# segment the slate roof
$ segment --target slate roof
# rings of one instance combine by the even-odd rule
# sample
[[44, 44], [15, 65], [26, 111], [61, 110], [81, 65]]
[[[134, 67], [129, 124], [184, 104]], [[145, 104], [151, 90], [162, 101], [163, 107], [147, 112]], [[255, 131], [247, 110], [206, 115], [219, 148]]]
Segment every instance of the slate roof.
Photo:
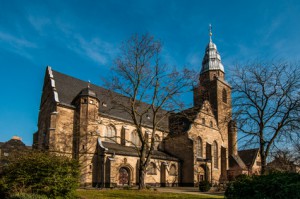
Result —
[[246, 165], [249, 167], [251, 167], [252, 166], [254, 162], [258, 152], [259, 152], [259, 149], [257, 148], [252, 149], [242, 150], [238, 151], [238, 154], [241, 158], [245, 164]]
[[[108, 90], [102, 87], [90, 83], [90, 89], [94, 91], [96, 95], [100, 102], [99, 111], [101, 114], [105, 115], [119, 119], [124, 120], [131, 122], [132, 120], [130, 115], [122, 108], [117, 104], [125, 104], [129, 102], [129, 98], [117, 93]], [[55, 87], [58, 94], [59, 103], [65, 105], [70, 106], [75, 108], [73, 101], [78, 95], [82, 94], [82, 91], [86, 91], [87, 87], [89, 83], [81, 80], [61, 73], [54, 70], [52, 70], [53, 77], [55, 82]], [[160, 124], [160, 129], [168, 131], [168, 118], [166, 117]], [[151, 120], [147, 119], [146, 115], [142, 122], [146, 125], [151, 126]], [[142, 111], [144, 106], [145, 107], [148, 105], [145, 103], [139, 103]], [[162, 110], [160, 113], [161, 115], [165, 115], [166, 111]], [[106, 107], [101, 104], [106, 103]], [[149, 113], [150, 118], [152, 113]], [[117, 101], [118, 103], [113, 102]]]
[[230, 155], [229, 158], [229, 168], [231, 168], [238, 167], [242, 169], [246, 169], [246, 165], [245, 164], [239, 155]]
[[[102, 142], [103, 147], [107, 148], [109, 150], [105, 152], [107, 153], [119, 155], [137, 156], [139, 155], [134, 147], [127, 146], [124, 146], [119, 144], [107, 142]], [[179, 159], [172, 156], [164, 152], [160, 151], [154, 150], [152, 156], [152, 158], [156, 159], [169, 160], [179, 161]]]

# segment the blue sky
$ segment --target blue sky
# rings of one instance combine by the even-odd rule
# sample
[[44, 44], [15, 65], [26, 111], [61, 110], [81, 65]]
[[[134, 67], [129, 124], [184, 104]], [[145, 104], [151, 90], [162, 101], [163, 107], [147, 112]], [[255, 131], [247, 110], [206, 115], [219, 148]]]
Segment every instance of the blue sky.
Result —
[[0, 107], [0, 142], [6, 141], [15, 135], [22, 137], [27, 146], [32, 144], [32, 135], [37, 129], [37, 122], [44, 75], [46, 66], [50, 65], [53, 69], [96, 84], [101, 85], [104, 78], [109, 74], [112, 61], [118, 54], [118, 48], [123, 40], [127, 40], [133, 33], [149, 33], [162, 41], [164, 48], [162, 53], [164, 61], [170, 65], [180, 67], [184, 65], [199, 71], [205, 48], [209, 40], [208, 33], [208, 23], [213, 25], [213, 40], [217, 45], [225, 66], [225, 70], [229, 75], [231, 66], [238, 62], [245, 62], [254, 59], [286, 59], [293, 62], [300, 60], [300, 1], [284, 0], [221, 1], [187, 0], [138, 0], [134, 1], [128, 0], [53, 1], [25, 1], [1, 0], [0, 7], [0, 84], [1, 88]]

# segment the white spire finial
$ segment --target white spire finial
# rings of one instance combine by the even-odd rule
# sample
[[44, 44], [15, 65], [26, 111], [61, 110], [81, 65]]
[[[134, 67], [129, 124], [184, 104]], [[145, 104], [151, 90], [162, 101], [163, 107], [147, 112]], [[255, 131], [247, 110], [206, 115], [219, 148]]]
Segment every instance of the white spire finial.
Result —
[[90, 88], [90, 80], [88, 80], [88, 88]]
[[209, 32], [210, 42], [212, 42], [212, 26], [213, 25], [209, 24]]

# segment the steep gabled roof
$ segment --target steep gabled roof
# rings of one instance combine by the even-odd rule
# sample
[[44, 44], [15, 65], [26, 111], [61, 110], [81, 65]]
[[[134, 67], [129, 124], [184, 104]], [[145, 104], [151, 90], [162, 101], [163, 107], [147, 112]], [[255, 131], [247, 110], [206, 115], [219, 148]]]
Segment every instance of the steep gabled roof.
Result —
[[257, 148], [252, 149], [242, 150], [238, 151], [238, 154], [241, 158], [247, 167], [252, 167], [252, 166], [254, 163], [256, 158], [259, 151], [259, 149]]
[[202, 119], [197, 117], [199, 117], [199, 114], [203, 114], [211, 116], [213, 119], [214, 121], [215, 119], [215, 117], [212, 111], [212, 109], [209, 101], [205, 100], [201, 105], [202, 106], [195, 106], [182, 111], [171, 115], [169, 120], [170, 124], [170, 131], [175, 134], [178, 134], [186, 132], [190, 129], [191, 125], [194, 124], [196, 119]]
[[[54, 84], [54, 91], [57, 92], [57, 103], [75, 108], [73, 102], [76, 97], [82, 92], [82, 90], [86, 89], [89, 83], [85, 81], [66, 75], [51, 69], [49, 66], [46, 71], [48, 72], [50, 77], [54, 81], [53, 86]], [[120, 94], [110, 91], [102, 87], [90, 83], [89, 87], [96, 93], [96, 97], [100, 102], [99, 110], [100, 114], [126, 121], [131, 122], [132, 120], [131, 116], [121, 107], [120, 108], [119, 104], [124, 104], [129, 103], [129, 98]], [[160, 129], [163, 130], [168, 131], [168, 118], [166, 117], [160, 124]], [[147, 119], [146, 116], [143, 119], [143, 123], [146, 125], [151, 126], [151, 120]], [[168, 111], [161, 110], [157, 117], [165, 115]], [[145, 108], [148, 104], [144, 103], [140, 103], [141, 109]], [[152, 117], [151, 112], [149, 112], [149, 116]], [[100, 105], [105, 102], [105, 106]], [[117, 103], [113, 102], [117, 100]]]
[[238, 167], [244, 170], [248, 169], [247, 168], [245, 164], [239, 155], [230, 155], [229, 158], [229, 167], [231, 168]]

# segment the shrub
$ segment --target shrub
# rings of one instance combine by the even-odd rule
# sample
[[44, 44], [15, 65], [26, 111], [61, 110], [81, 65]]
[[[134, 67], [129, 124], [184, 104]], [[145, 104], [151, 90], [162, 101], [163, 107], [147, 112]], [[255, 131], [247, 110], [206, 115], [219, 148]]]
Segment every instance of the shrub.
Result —
[[211, 186], [211, 184], [207, 181], [202, 181], [200, 182], [199, 183], [199, 191], [204, 192], [206, 192], [210, 190]]
[[13, 195], [24, 193], [31, 193], [45, 195], [50, 198], [56, 198], [60, 196], [65, 198], [72, 197], [75, 190], [78, 186], [79, 170], [78, 163], [73, 160], [61, 156], [57, 156], [53, 154], [44, 153], [40, 152], [31, 152], [24, 154], [20, 155], [9, 163], [4, 169], [0, 177], [0, 198], [6, 198]]
[[19, 194], [17, 195], [12, 196], [8, 199], [48, 199], [48, 197], [43, 195], [31, 194]]
[[230, 183], [227, 188], [225, 192], [225, 197], [229, 199], [242, 199], [240, 198], [247, 199], [262, 199], [260, 198], [269, 199], [285, 199], [283, 198], [295, 199], [300, 198], [300, 174], [294, 173], [272, 173], [268, 175], [266, 175], [249, 177], [245, 177], [237, 178], [236, 181]]

